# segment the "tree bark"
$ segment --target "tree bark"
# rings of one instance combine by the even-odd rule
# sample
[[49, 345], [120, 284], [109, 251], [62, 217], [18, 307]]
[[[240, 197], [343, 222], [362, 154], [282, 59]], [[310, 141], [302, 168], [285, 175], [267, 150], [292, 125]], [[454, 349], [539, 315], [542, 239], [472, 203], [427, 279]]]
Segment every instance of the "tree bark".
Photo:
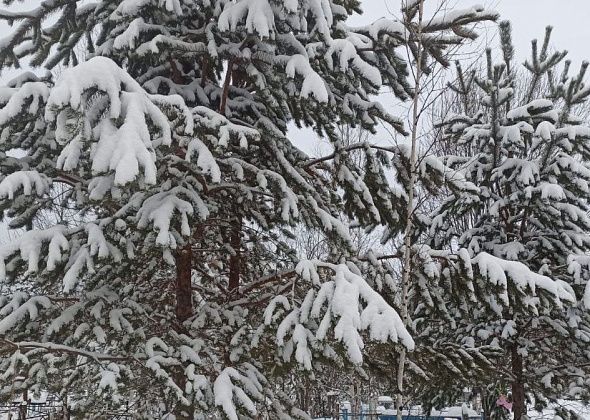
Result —
[[189, 243], [177, 251], [176, 258], [176, 314], [177, 320], [181, 323], [190, 318], [193, 314], [192, 289], [191, 277], [192, 265], [192, 252], [190, 243]]
[[241, 226], [242, 228], [241, 219], [232, 224], [232, 228], [230, 240], [230, 243], [233, 253], [230, 257], [229, 264], [229, 279], [228, 290], [231, 292], [235, 292], [238, 290], [240, 283], [241, 259]]
[[482, 412], [482, 420], [488, 420], [490, 416], [487, 402], [486, 398], [487, 398], [485, 385], [482, 385], [480, 393], [481, 404]]
[[[176, 264], [176, 303], [175, 312], [178, 323], [182, 323], [188, 319], [193, 315], [192, 288], [192, 253], [191, 242], [186, 242], [188, 243], [178, 250], [175, 256]], [[178, 401], [174, 408], [173, 412], [177, 420], [188, 420], [193, 419], [194, 406], [184, 406]], [[174, 374], [175, 381], [180, 388], [184, 389], [186, 382], [186, 378], [182, 364]]]
[[511, 348], [512, 373], [514, 377], [514, 379], [511, 385], [512, 393], [514, 420], [520, 420], [527, 414], [526, 405], [525, 388], [523, 378], [524, 367], [523, 362], [523, 357], [518, 352], [518, 347], [515, 343]]
[[223, 85], [222, 95], [220, 100], [219, 109], [219, 113], [225, 116], [226, 112], [226, 106], [229, 94], [229, 90], [232, 78], [233, 70], [235, 59], [231, 58], [228, 62], [228, 66]]

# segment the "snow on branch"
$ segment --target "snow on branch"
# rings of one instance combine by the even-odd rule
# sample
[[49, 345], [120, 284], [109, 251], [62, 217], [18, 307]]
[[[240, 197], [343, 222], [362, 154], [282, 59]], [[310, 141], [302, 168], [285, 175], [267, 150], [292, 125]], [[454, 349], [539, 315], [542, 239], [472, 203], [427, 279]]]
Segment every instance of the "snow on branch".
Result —
[[109, 116], [114, 119], [119, 118], [122, 112], [121, 92], [144, 93], [140, 85], [113, 61], [104, 57], [94, 57], [87, 61], [66, 70], [61, 74], [50, 94], [48, 101], [48, 106], [44, 117], [51, 121], [55, 119], [57, 110], [69, 107], [77, 111], [84, 111], [87, 103], [87, 94], [91, 89], [95, 89], [106, 94], [109, 100]]
[[114, 245], [106, 240], [102, 229], [99, 225], [92, 223], [87, 223], [84, 227], [87, 237], [87, 243], [71, 255], [66, 265], [66, 272], [62, 280], [64, 292], [68, 293], [72, 291], [80, 281], [84, 269], [88, 273], [94, 273], [94, 259], [103, 260], [110, 258], [114, 262], [120, 262], [123, 257], [122, 252]]
[[425, 33], [437, 32], [450, 29], [464, 37], [473, 37], [475, 34], [463, 26], [470, 24], [483, 21], [496, 20], [499, 16], [497, 12], [485, 9], [481, 4], [464, 9], [454, 9], [438, 16], [434, 16], [426, 21], [421, 31]]
[[[0, 282], [6, 279], [6, 260], [18, 253], [21, 259], [28, 263], [28, 269], [25, 275], [38, 272], [40, 260], [46, 260], [46, 266], [48, 271], [52, 271], [62, 259], [62, 251], [69, 250], [69, 243], [66, 237], [67, 228], [62, 225], [57, 225], [44, 230], [34, 230], [25, 232], [19, 237], [6, 244], [0, 246]], [[42, 254], [43, 248], [47, 244], [49, 249]]]
[[97, 393], [98, 395], [102, 395], [103, 391], [104, 393], [109, 387], [113, 393], [116, 393], [118, 389], [118, 385], [117, 381], [121, 378], [120, 369], [118, 365], [114, 363], [109, 363], [107, 366], [100, 370], [100, 372], [96, 375], [95, 379], [101, 378], [98, 382]]
[[238, 415], [238, 407], [243, 409], [253, 416], [257, 414], [256, 406], [254, 401], [264, 401], [263, 386], [259, 377], [260, 375], [255, 367], [247, 363], [244, 366], [246, 372], [240, 372], [237, 368], [231, 367], [227, 367], [221, 371], [214, 383], [213, 388], [215, 399], [215, 405], [222, 408], [229, 420], [237, 420], [242, 417]]
[[146, 367], [153, 371], [156, 376], [165, 380], [167, 388], [171, 390], [181, 402], [183, 405], [189, 405], [189, 402], [183, 392], [174, 381], [166, 370], [166, 368], [180, 365], [180, 361], [173, 357], [169, 357], [169, 352], [171, 349], [163, 340], [157, 337], [152, 337], [145, 342], [145, 352], [148, 358], [146, 362]]
[[192, 109], [195, 126], [202, 130], [211, 134], [211, 138], [215, 146], [226, 148], [232, 139], [237, 139], [238, 143], [241, 148], [247, 148], [249, 142], [259, 141], [260, 137], [260, 133], [255, 129], [232, 123], [224, 116], [204, 106], [198, 106]]
[[349, 67], [349, 63], [376, 87], [381, 87], [382, 83], [381, 73], [379, 69], [371, 65], [361, 58], [357, 51], [356, 46], [351, 42], [353, 38], [351, 39], [335, 39], [332, 41], [326, 54], [326, 60], [330, 68], [333, 68], [332, 54], [336, 53], [339, 58], [339, 69], [345, 73]]
[[[172, 248], [176, 248], [176, 240], [171, 231], [171, 223], [175, 212], [180, 213], [181, 225], [181, 229], [180, 233], [184, 236], [190, 235], [189, 216], [193, 216], [194, 210], [193, 203], [197, 208], [197, 214], [202, 221], [208, 217], [209, 211], [206, 205], [200, 197], [195, 193], [185, 188], [180, 187], [176, 187], [170, 190], [158, 193], [146, 199], [137, 213], [138, 227], [143, 229], [151, 223], [157, 232], [156, 244]], [[184, 195], [189, 201], [179, 197]]]
[[353, 32], [361, 34], [365, 34], [376, 40], [385, 35], [401, 39], [404, 39], [409, 35], [407, 30], [402, 21], [382, 18], [366, 26], [350, 28]]
[[71, 354], [88, 358], [98, 362], [105, 361], [126, 361], [132, 359], [130, 356], [120, 356], [103, 353], [88, 351], [75, 347], [48, 342], [22, 341], [13, 342], [2, 338], [0, 338], [0, 342], [14, 348], [24, 351], [34, 351], [43, 350], [49, 353], [64, 353]]
[[[160, 145], [170, 145], [172, 140], [171, 123], [160, 107], [177, 109], [184, 116], [185, 134], [191, 134], [193, 130], [192, 116], [181, 98], [175, 95], [168, 97], [160, 95], [150, 95], [129, 75], [114, 62], [106, 57], [95, 57], [63, 72], [48, 97], [45, 112], [45, 119], [58, 125], [56, 130], [64, 147], [58, 159], [61, 168], [70, 170], [77, 167], [84, 141], [90, 137], [96, 141], [91, 150], [92, 172], [97, 175], [114, 171], [114, 185], [124, 185], [135, 180], [143, 168], [143, 181], [148, 184], [156, 184], [156, 165], [154, 148]], [[71, 111], [84, 115], [84, 121], [73, 134], [65, 125]], [[96, 91], [105, 96], [102, 100], [95, 97]], [[153, 126], [158, 131], [159, 137], [154, 137]], [[106, 111], [110, 118], [100, 118]]]
[[193, 155], [197, 156], [196, 164], [202, 171], [211, 177], [212, 182], [217, 183], [221, 182], [221, 170], [209, 148], [200, 140], [197, 137], [188, 142], [187, 150], [185, 159], [190, 163]]
[[546, 118], [553, 122], [557, 122], [559, 118], [557, 111], [554, 109], [554, 105], [552, 101], [547, 99], [536, 99], [524, 105], [512, 109], [505, 114], [510, 121], [517, 121], [528, 120], [534, 117], [537, 118]]
[[183, 14], [180, 1], [178, 0], [123, 0], [119, 5], [113, 14], [114, 15], [116, 14], [124, 16], [136, 16], [142, 8], [149, 6], [155, 5], [169, 12], [173, 12], [179, 15]]
[[14, 199], [15, 193], [22, 189], [23, 195], [30, 195], [34, 192], [37, 196], [41, 197], [49, 191], [50, 185], [50, 181], [45, 175], [35, 171], [19, 171], [6, 176], [0, 183], [0, 199], [7, 198], [10, 200]]
[[[554, 280], [546, 276], [538, 274], [532, 271], [525, 265], [517, 261], [511, 261], [502, 259], [491, 255], [485, 252], [481, 252], [471, 260], [480, 275], [492, 285], [500, 288], [499, 298], [504, 306], [510, 306], [510, 301], [508, 292], [509, 282], [523, 295], [530, 295], [527, 304], [536, 309], [536, 300], [532, 298], [537, 295], [537, 290], [540, 289], [553, 295], [555, 303], [558, 307], [562, 307], [562, 302], [576, 303], [576, 297], [570, 288], [565, 286], [562, 282]], [[494, 305], [493, 310], [500, 314], [502, 313], [502, 307]]]
[[[369, 339], [382, 342], [400, 343], [411, 351], [414, 347], [414, 342], [398, 314], [383, 298], [380, 294], [373, 290], [357, 272], [356, 267], [345, 264], [334, 264], [313, 260], [303, 260], [296, 266], [296, 271], [302, 279], [315, 287], [309, 292], [301, 305], [292, 309], [289, 313], [280, 323], [277, 330], [277, 341], [288, 360], [294, 346], [296, 361], [311, 370], [311, 342], [327, 340], [329, 329], [333, 328], [334, 338], [343, 344], [347, 351], [348, 358], [355, 364], [361, 364], [363, 360], [362, 352], [364, 344], [361, 333], [367, 330]], [[272, 313], [277, 309], [277, 303], [281, 303], [283, 308], [287, 310], [292, 308], [287, 301], [274, 299], [265, 312], [265, 324], [270, 324], [275, 318]], [[319, 282], [327, 276], [330, 280]], [[291, 337], [286, 339], [290, 331]]]
[[269, 38], [275, 30], [274, 13], [268, 1], [269, 0], [243, 0], [235, 2], [227, 3], [225, 8], [219, 16], [218, 23], [219, 29], [224, 32], [229, 31], [236, 31], [237, 27], [243, 23], [246, 29], [250, 33], [256, 33], [263, 37]]
[[17, 292], [12, 295], [12, 299], [6, 299], [0, 300], [0, 335], [4, 335], [11, 330], [15, 328], [21, 323], [25, 321], [27, 317], [33, 322], [39, 315], [39, 307], [46, 309], [52, 306], [51, 301], [46, 296], [34, 296], [30, 297], [27, 293], [21, 292]]
[[0, 109], [0, 127], [9, 123], [9, 122], [18, 117], [24, 112], [35, 116], [49, 97], [49, 88], [44, 82], [28, 82], [17, 88], [12, 88], [6, 87], [0, 88], [0, 103], [2, 106]]
[[300, 93], [301, 97], [307, 98], [312, 94], [318, 102], [329, 102], [329, 95], [328, 90], [321, 76], [316, 72], [312, 68], [308, 58], [301, 54], [296, 54], [289, 57], [286, 64], [286, 73], [288, 77], [295, 78], [297, 74], [303, 77], [303, 81]]
[[[123, 101], [128, 108], [128, 118], [122, 126], [118, 128], [110, 119], [105, 119], [96, 127], [95, 134], [99, 140], [92, 157], [92, 169], [94, 174], [101, 174], [113, 170], [115, 171], [114, 185], [123, 185], [134, 180], [139, 173], [139, 166], [143, 167], [145, 183], [156, 184], [156, 171], [155, 158], [151, 142], [149, 130], [146, 122], [142, 120], [142, 113], [145, 109], [141, 104], [140, 96], [130, 94], [122, 96], [127, 100]], [[166, 143], [171, 142], [168, 137]]]
[[577, 255], [573, 254], [568, 256], [567, 261], [567, 270], [569, 274], [573, 276], [575, 284], [585, 284], [584, 294], [582, 300], [585, 308], [590, 310], [590, 281], [588, 281], [590, 278], [590, 256], [586, 255]]
[[[260, 188], [265, 190], [269, 188], [269, 179], [272, 186], [275, 186], [282, 193], [281, 206], [281, 217], [283, 221], [288, 222], [291, 218], [296, 219], [299, 217], [298, 198], [294, 191], [290, 188], [285, 178], [275, 171], [262, 169], [243, 160], [235, 158], [228, 158], [223, 160], [223, 163], [229, 165], [240, 173], [249, 172], [256, 176], [256, 180]], [[333, 224], [329, 223], [330, 229]]]

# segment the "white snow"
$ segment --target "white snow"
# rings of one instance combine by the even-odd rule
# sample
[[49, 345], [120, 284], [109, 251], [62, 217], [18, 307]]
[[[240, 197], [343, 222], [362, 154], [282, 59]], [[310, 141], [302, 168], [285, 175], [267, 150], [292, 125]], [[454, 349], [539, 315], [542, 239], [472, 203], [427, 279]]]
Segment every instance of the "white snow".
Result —
[[[537, 289], [541, 289], [552, 294], [557, 305], [561, 306], [563, 300], [572, 303], [576, 303], [576, 297], [559, 283], [546, 276], [541, 275], [533, 272], [525, 265], [517, 261], [508, 261], [493, 256], [485, 252], [481, 252], [473, 258], [472, 262], [478, 267], [480, 274], [484, 276], [491, 284], [500, 286], [503, 291], [499, 295], [504, 305], [509, 307], [508, 281], [512, 282], [520, 292], [536, 294]], [[524, 289], [528, 288], [528, 292]]]
[[182, 187], [176, 187], [168, 191], [162, 191], [146, 199], [137, 213], [138, 223], [138, 228], [146, 228], [151, 222], [157, 233], [156, 243], [163, 246], [174, 248], [176, 247], [176, 241], [170, 230], [171, 222], [175, 212], [179, 213], [181, 220], [181, 235], [186, 236], [190, 235], [189, 216], [193, 216], [194, 210], [193, 204], [179, 196], [182, 195], [189, 197], [198, 204], [198, 216], [204, 220], [208, 215], [208, 210], [206, 206], [198, 195]]
[[[23, 111], [33, 115], [36, 115], [41, 105], [47, 101], [49, 94], [49, 89], [45, 83], [41, 82], [29, 82], [24, 84], [19, 88], [0, 88], [0, 102], [3, 106], [0, 109], [0, 126], [6, 125], [10, 120], [19, 116]], [[25, 104], [29, 101], [28, 109], [25, 109]]]
[[[63, 72], [49, 94], [45, 115], [46, 120], [56, 122], [56, 135], [64, 147], [58, 159], [58, 167], [68, 171], [76, 168], [90, 136], [93, 141], [90, 153], [93, 173], [97, 175], [114, 172], [114, 185], [125, 185], [135, 180], [141, 173], [143, 181], [148, 184], [156, 184], [156, 165], [154, 148], [163, 145], [170, 145], [172, 140], [171, 125], [166, 115], [160, 110], [159, 106], [170, 107], [177, 110], [184, 118], [184, 132], [190, 134], [193, 130], [193, 117], [181, 98], [175, 94], [165, 97], [161, 95], [150, 95], [120, 67], [108, 58], [95, 57]], [[78, 132], [72, 136], [66, 135], [67, 131], [64, 127], [68, 122], [65, 111], [67, 109], [86, 114], [86, 121], [77, 128]], [[110, 117], [103, 119], [90, 129], [93, 114], [100, 114], [106, 106]], [[94, 88], [105, 95], [104, 100], [92, 99]], [[156, 133], [149, 127], [156, 127]]]
[[12, 295], [10, 301], [8, 298], [5, 302], [0, 301], [0, 334], [2, 335], [6, 334], [11, 330], [15, 328], [28, 317], [33, 322], [39, 315], [39, 308], [48, 308], [52, 306], [51, 300], [44, 296], [35, 296], [29, 297], [25, 292], [17, 292]]
[[258, 33], [260, 36], [269, 38], [275, 29], [274, 18], [274, 14], [268, 0], [242, 0], [235, 2], [227, 2], [223, 12], [219, 15], [218, 26], [221, 31], [235, 31], [238, 25], [244, 23], [248, 32], [253, 33]]
[[22, 189], [23, 195], [31, 195], [34, 191], [37, 196], [41, 197], [49, 191], [50, 182], [47, 176], [36, 171], [19, 171], [9, 175], [0, 181], [0, 198], [5, 198], [6, 196], [9, 200], [13, 200], [16, 192]]
[[312, 95], [320, 102], [328, 102], [329, 96], [326, 86], [322, 78], [312, 68], [307, 57], [301, 54], [295, 54], [288, 58], [285, 70], [288, 77], [295, 78], [297, 74], [303, 77], [303, 82], [300, 94], [302, 97], [307, 98]]

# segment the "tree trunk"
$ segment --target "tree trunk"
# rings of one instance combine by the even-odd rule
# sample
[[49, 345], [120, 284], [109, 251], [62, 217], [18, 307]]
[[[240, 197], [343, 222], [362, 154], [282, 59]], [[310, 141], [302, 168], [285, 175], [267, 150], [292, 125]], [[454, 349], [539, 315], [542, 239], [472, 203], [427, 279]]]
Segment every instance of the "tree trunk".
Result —
[[189, 243], [177, 251], [176, 258], [176, 314], [177, 320], [181, 323], [193, 315], [192, 294], [192, 284], [191, 280], [192, 262], [192, 252], [190, 243]]
[[62, 410], [62, 419], [65, 420], [70, 420], [70, 412], [68, 402], [68, 398], [67, 393], [64, 398]]
[[233, 294], [238, 290], [240, 283], [241, 259], [241, 233], [242, 227], [241, 220], [238, 220], [232, 224], [232, 228], [230, 240], [230, 243], [233, 253], [230, 257], [229, 264], [229, 279], [228, 290]]
[[226, 112], [226, 106], [229, 93], [229, 90], [232, 78], [233, 70], [235, 59], [231, 58], [228, 63], [227, 71], [224, 80], [222, 94], [219, 107], [219, 113], [225, 116]]
[[[193, 315], [192, 288], [191, 274], [192, 272], [192, 251], [190, 241], [187, 244], [178, 250], [175, 256], [176, 262], [176, 306], [175, 310], [177, 321], [181, 324]], [[194, 406], [185, 406], [177, 402], [173, 412], [177, 420], [188, 420], [193, 419]], [[180, 388], [184, 390], [186, 383], [186, 378], [182, 364], [174, 374], [175, 381]]]
[[523, 380], [523, 357], [517, 352], [518, 348], [517, 344], [514, 344], [511, 349], [512, 368], [512, 372], [514, 379], [511, 385], [512, 393], [514, 420], [520, 420], [527, 414], [526, 405], [525, 388]]

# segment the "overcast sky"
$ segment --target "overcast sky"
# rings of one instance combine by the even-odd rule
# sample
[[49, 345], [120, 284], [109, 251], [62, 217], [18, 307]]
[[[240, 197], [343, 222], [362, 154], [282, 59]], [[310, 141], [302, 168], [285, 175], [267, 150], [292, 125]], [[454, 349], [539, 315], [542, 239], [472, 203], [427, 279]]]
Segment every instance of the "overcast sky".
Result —
[[[546, 25], [554, 26], [553, 43], [558, 49], [567, 49], [570, 53], [572, 60], [578, 63], [584, 59], [590, 58], [590, 0], [454, 0], [457, 8], [467, 8], [477, 4], [481, 4], [500, 13], [502, 19], [510, 20], [513, 25], [514, 42], [521, 56], [528, 56], [530, 45], [530, 41], [534, 38], [543, 38]], [[381, 17], [391, 16], [391, 12], [395, 13], [399, 10], [400, 0], [362, 0], [364, 15], [363, 20], [375, 20]], [[425, 4], [431, 7], [438, 4], [438, 0], [426, 0]]]

